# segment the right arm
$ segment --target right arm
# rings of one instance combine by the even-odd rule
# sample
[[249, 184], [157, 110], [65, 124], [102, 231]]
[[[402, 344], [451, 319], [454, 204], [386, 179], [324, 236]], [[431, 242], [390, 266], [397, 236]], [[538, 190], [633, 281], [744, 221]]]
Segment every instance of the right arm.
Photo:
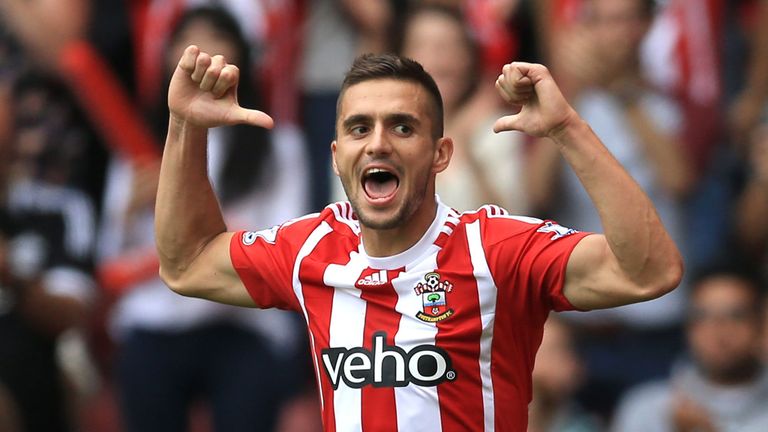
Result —
[[185, 51], [173, 75], [169, 89], [170, 124], [161, 166], [155, 214], [156, 241], [160, 262], [160, 276], [176, 293], [235, 305], [254, 306], [253, 302], [239, 278], [230, 261], [229, 248], [232, 233], [227, 232], [221, 211], [207, 175], [207, 128], [242, 123], [271, 128], [274, 123], [269, 116], [259, 111], [244, 109], [238, 105], [236, 95], [239, 72], [236, 66], [227, 64], [222, 56], [212, 57], [191, 45]]

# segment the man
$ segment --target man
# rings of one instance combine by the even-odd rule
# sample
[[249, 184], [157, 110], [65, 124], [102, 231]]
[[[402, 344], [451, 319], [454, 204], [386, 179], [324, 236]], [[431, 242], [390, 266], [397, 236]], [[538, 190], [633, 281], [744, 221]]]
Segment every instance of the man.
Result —
[[574, 400], [574, 396], [584, 380], [584, 366], [575, 346], [576, 342], [572, 329], [568, 327], [567, 323], [555, 314], [551, 314], [546, 322], [540, 346], [536, 355], [535, 367], [532, 372], [533, 399], [529, 405], [529, 419], [528, 432], [592, 432], [601, 430], [596, 419], [584, 412]]
[[748, 275], [728, 268], [716, 268], [701, 276], [692, 288], [687, 330], [687, 337], [692, 361], [678, 364], [668, 382], [646, 384], [630, 392], [623, 401], [617, 415], [614, 430], [619, 431], [764, 431], [768, 429], [768, 373], [761, 362], [763, 321], [763, 302], [765, 295], [759, 283]]
[[442, 136], [442, 103], [435, 83], [418, 63], [391, 55], [359, 57], [344, 80], [338, 104], [337, 137], [331, 144], [333, 162], [351, 202], [331, 204], [325, 210], [264, 231], [227, 233], [205, 172], [206, 128], [241, 122], [271, 128], [273, 120], [264, 113], [239, 107], [233, 94], [239, 77], [237, 68], [190, 45], [183, 54], [169, 88], [170, 127], [162, 165], [156, 212], [157, 240], [163, 278], [176, 293], [239, 305], [288, 308], [302, 311], [307, 321], [326, 430], [482, 430], [521, 431], [526, 427], [532, 365], [549, 309], [588, 309], [614, 306], [657, 297], [675, 288], [682, 274], [681, 258], [647, 198], [568, 105], [544, 66], [520, 63], [506, 65], [496, 84], [501, 96], [521, 110], [496, 122], [495, 131], [519, 130], [537, 136], [550, 136], [591, 192], [604, 220], [605, 236], [577, 233], [550, 222], [511, 216], [494, 205], [460, 215], [434, 198], [435, 176], [449, 164], [453, 147], [452, 139]]

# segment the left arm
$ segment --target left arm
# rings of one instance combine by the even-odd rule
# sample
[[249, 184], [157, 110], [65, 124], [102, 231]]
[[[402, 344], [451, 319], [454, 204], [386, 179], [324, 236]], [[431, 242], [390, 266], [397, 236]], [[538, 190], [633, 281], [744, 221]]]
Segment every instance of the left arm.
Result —
[[585, 237], [575, 248], [568, 261], [565, 279], [564, 294], [575, 307], [585, 310], [612, 307], [656, 298], [674, 289], [682, 278], [683, 266], [679, 251], [668, 235], [651, 201], [564, 98], [545, 66], [525, 63], [513, 63], [505, 66], [495, 85], [504, 99], [520, 109], [518, 113], [498, 119], [494, 131], [518, 130], [536, 136], [550, 138], [578, 177], [597, 209], [605, 234]]

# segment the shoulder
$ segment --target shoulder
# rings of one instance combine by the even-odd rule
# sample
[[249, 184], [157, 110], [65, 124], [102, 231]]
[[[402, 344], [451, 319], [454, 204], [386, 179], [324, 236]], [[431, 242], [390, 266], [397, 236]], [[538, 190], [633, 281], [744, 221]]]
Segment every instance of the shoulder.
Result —
[[342, 235], [356, 238], [359, 234], [359, 224], [348, 202], [338, 202], [327, 205], [322, 211], [287, 220], [281, 224], [257, 231], [243, 231], [239, 232], [240, 239], [245, 246], [253, 244], [259, 237], [269, 243], [274, 244], [280, 239], [284, 239], [290, 242], [303, 242], [318, 229], [322, 229], [327, 233], [332, 232]]
[[489, 204], [481, 207], [476, 210], [462, 213], [459, 218], [462, 224], [479, 223], [484, 238], [492, 243], [517, 237], [526, 237], [535, 233], [547, 235], [554, 240], [579, 232], [573, 229], [563, 226], [552, 220], [545, 220], [534, 217], [510, 214], [507, 210], [496, 205]]

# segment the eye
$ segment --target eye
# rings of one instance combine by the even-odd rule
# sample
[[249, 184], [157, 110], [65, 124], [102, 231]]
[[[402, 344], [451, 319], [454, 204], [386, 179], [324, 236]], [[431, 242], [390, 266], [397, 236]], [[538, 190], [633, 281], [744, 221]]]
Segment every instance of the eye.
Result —
[[351, 135], [356, 136], [361, 136], [365, 134], [369, 131], [369, 127], [362, 125], [357, 125], [359, 126], [354, 126], [349, 129]]
[[412, 128], [409, 126], [405, 124], [397, 124], [393, 129], [397, 134], [402, 135], [410, 135], [412, 132]]

